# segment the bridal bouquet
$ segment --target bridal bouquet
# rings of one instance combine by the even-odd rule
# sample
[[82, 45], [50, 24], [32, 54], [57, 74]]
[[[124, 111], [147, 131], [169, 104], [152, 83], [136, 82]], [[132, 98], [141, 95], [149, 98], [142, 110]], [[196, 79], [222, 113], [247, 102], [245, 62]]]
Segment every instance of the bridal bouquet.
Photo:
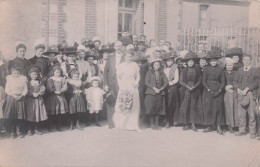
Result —
[[126, 113], [130, 111], [133, 104], [133, 94], [131, 90], [120, 90], [119, 95], [118, 93], [119, 107], [121, 111], [121, 112], [125, 112]]

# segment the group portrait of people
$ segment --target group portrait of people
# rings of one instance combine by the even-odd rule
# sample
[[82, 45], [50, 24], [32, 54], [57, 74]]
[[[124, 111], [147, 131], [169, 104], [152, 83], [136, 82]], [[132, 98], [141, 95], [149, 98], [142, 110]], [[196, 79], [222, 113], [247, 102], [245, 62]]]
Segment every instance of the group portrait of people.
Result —
[[[97, 37], [90, 39], [83, 38], [79, 44], [75, 42], [73, 46], [69, 46], [65, 40], [58, 44], [47, 46], [43, 43], [35, 41], [34, 47], [35, 53], [33, 57], [26, 54], [27, 48], [26, 43], [18, 42], [16, 46], [16, 58], [7, 61], [2, 53], [0, 57], [0, 128], [1, 136], [13, 138], [44, 134], [45, 129], [51, 132], [68, 130], [83, 130], [93, 123], [99, 127], [103, 127], [107, 123], [110, 129], [121, 129], [140, 132], [146, 127], [158, 131], [163, 128], [182, 127], [184, 131], [192, 130], [197, 133], [200, 128], [205, 133], [216, 131], [219, 135], [223, 135], [228, 132], [240, 137], [249, 133], [252, 140], [258, 137], [259, 115], [258, 100], [260, 93], [258, 93], [260, 72], [258, 68], [254, 67], [252, 61], [252, 55], [243, 53], [243, 49], [236, 47], [227, 49], [224, 54], [222, 49], [213, 45], [210, 50], [201, 49], [196, 52], [187, 50], [176, 50], [171, 46], [171, 42], [162, 39], [158, 41], [154, 40], [147, 41], [146, 35], [131, 35], [124, 31], [119, 40], [113, 43], [102, 44], [101, 40]], [[105, 118], [101, 117], [101, 113], [105, 113]]]

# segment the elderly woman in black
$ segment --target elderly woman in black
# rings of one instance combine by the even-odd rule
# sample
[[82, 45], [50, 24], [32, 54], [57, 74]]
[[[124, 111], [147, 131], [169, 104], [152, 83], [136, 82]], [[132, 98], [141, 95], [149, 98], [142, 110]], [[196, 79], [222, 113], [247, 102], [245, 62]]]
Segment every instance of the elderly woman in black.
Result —
[[223, 136], [223, 132], [221, 128], [222, 125], [225, 125], [225, 121], [224, 117], [225, 115], [223, 105], [223, 90], [225, 86], [225, 77], [223, 69], [219, 66], [217, 64], [217, 60], [222, 57], [221, 56], [219, 52], [215, 51], [209, 51], [207, 57], [206, 57], [209, 62], [210, 65], [205, 67], [203, 73], [203, 78], [202, 82], [204, 87], [203, 96], [203, 101], [204, 101], [203, 105], [204, 121], [204, 125], [208, 126], [207, 127], [204, 131], [205, 132], [209, 132], [212, 130], [212, 126], [218, 125], [217, 126], [217, 132]]
[[196, 124], [202, 124], [202, 120], [203, 116], [201, 109], [201, 106], [199, 102], [201, 94], [199, 85], [200, 87], [202, 77], [200, 68], [194, 64], [196, 60], [197, 62], [198, 58], [196, 54], [192, 52], [188, 52], [185, 56], [183, 60], [187, 62], [187, 67], [182, 70], [180, 78], [180, 82], [179, 82], [182, 87], [181, 88], [184, 92], [184, 98], [181, 104], [180, 111], [180, 119], [179, 117], [180, 123], [184, 124], [183, 130], [187, 130], [190, 129], [190, 123], [192, 126], [192, 130], [196, 132], [197, 131]]

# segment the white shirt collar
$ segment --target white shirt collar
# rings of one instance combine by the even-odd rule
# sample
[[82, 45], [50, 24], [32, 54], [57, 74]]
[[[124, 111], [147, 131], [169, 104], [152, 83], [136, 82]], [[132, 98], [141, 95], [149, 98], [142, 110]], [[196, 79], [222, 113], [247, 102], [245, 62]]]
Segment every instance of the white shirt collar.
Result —
[[246, 67], [244, 65], [244, 71], [249, 71], [251, 69], [251, 65]]

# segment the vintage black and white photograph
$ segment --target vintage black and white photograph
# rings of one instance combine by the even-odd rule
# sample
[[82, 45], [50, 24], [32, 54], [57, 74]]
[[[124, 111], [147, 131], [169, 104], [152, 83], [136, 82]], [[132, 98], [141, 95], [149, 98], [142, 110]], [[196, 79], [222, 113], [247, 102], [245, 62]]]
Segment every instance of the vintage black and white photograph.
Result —
[[0, 167], [68, 167], [72, 166], [91, 167], [260, 167], [260, 0], [0, 0]]

